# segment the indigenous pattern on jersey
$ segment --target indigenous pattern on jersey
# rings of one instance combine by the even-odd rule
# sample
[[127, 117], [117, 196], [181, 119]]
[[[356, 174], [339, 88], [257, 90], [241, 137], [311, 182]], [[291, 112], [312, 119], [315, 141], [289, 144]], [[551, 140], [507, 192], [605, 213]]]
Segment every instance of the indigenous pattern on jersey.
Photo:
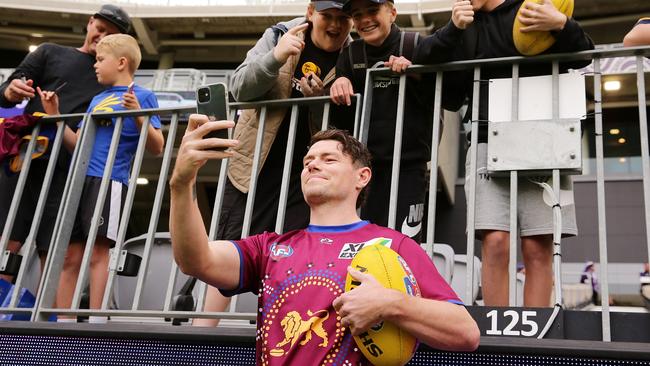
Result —
[[[127, 185], [130, 171], [131, 160], [137, 148], [140, 133], [133, 117], [126, 117], [123, 121], [121, 136], [112, 172], [111, 179]], [[87, 171], [87, 176], [102, 177], [109, 151], [115, 124], [116, 118], [97, 121], [97, 129], [94, 147]], [[87, 113], [111, 112], [124, 110], [122, 96], [127, 90], [127, 86], [114, 86], [95, 96], [88, 108]], [[158, 103], [155, 94], [149, 90], [136, 85], [133, 90], [142, 109], [158, 108]], [[161, 126], [159, 116], [155, 115], [150, 117], [150, 124], [158, 130]], [[82, 121], [78, 127], [82, 127]]]
[[239, 288], [230, 291], [220, 290], [226, 296], [251, 291], [259, 295], [258, 328], [256, 336], [258, 365], [365, 365], [369, 364], [356, 345], [349, 331], [341, 325], [340, 318], [332, 306], [333, 300], [344, 292], [347, 269], [355, 255], [364, 247], [371, 245], [384, 245], [396, 251], [406, 261], [418, 283], [422, 297], [462, 304], [455, 293], [440, 276], [430, 259], [417, 243], [396, 231], [362, 221], [357, 223], [343, 226], [318, 226], [310, 225], [307, 229], [294, 231], [281, 235], [274, 233], [266, 233], [233, 242], [240, 254], [241, 267]]

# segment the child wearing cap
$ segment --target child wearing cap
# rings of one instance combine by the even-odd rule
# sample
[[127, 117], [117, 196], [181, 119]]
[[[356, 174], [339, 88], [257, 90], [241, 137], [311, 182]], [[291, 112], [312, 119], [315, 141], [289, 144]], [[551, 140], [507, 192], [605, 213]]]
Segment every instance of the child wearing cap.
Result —
[[[380, 0], [352, 0], [345, 5], [344, 10], [351, 15], [356, 29], [361, 38], [342, 51], [336, 66], [337, 79], [330, 90], [330, 96], [334, 104], [351, 106], [353, 93], [363, 93], [366, 80], [366, 68], [389, 67], [396, 73], [403, 73], [412, 61], [419, 34], [403, 32], [394, 24], [398, 12], [392, 1]], [[397, 230], [419, 242], [421, 238], [425, 196], [427, 163], [430, 159], [434, 82], [432, 74], [420, 79], [408, 76], [405, 99], [405, 108], [396, 225]], [[373, 99], [368, 138], [368, 146], [372, 154], [375, 174], [366, 205], [362, 208], [361, 217], [379, 225], [387, 226], [398, 93], [400, 80], [399, 75], [374, 77], [372, 87]], [[450, 53], [461, 34], [459, 28], [463, 26], [454, 3], [451, 22], [432, 35], [436, 40], [436, 50], [442, 62]], [[349, 121], [350, 117], [340, 117]]]
[[[133, 83], [133, 76], [141, 61], [141, 54], [137, 42], [133, 37], [123, 34], [115, 34], [103, 38], [97, 46], [97, 50], [95, 67], [98, 83], [109, 87], [94, 97], [86, 113], [109, 112], [127, 110], [158, 108], [157, 100], [154, 93]], [[110, 187], [102, 211], [90, 265], [90, 309], [100, 308], [108, 273], [109, 249], [116, 239], [122, 207], [126, 196], [132, 159], [137, 148], [140, 133], [145, 121], [145, 117], [124, 117], [120, 139], [111, 176]], [[70, 307], [73, 294], [92, 220], [95, 204], [98, 199], [100, 187], [117, 118], [102, 120], [95, 120], [97, 128], [92, 154], [89, 162], [81, 200], [71, 239], [66, 256], [57, 294], [57, 307], [62, 308]], [[155, 115], [150, 118], [147, 130], [146, 149], [155, 156], [162, 152], [164, 141], [159, 117]], [[58, 114], [58, 98], [54, 92], [38, 90], [46, 111], [50, 114]], [[84, 123], [79, 123], [77, 134], [64, 134], [65, 143], [71, 146], [75, 144]], [[101, 317], [91, 317], [90, 322], [99, 322], [105, 319]]]

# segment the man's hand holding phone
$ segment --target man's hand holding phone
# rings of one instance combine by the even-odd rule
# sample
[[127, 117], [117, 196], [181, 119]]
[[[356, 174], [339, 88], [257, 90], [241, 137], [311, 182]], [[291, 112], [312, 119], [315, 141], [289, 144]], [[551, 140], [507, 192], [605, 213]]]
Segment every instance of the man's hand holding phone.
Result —
[[234, 122], [222, 120], [218, 121], [211, 121], [206, 115], [196, 114], [192, 114], [189, 118], [187, 127], [177, 154], [176, 161], [170, 184], [177, 185], [193, 184], [200, 168], [209, 160], [220, 160], [232, 156], [232, 152], [226, 149], [237, 146], [239, 141], [231, 139], [215, 138], [205, 138], [210, 133], [228, 129], [234, 127]]
[[[217, 83], [199, 87], [196, 92], [197, 98], [197, 114], [206, 116], [211, 121], [220, 121], [228, 119], [228, 113], [229, 109], [227, 96], [228, 96], [226, 85], [223, 83]], [[217, 129], [204, 136], [204, 138], [209, 138], [228, 139], [228, 131], [224, 129]], [[215, 149], [225, 149], [222, 147], [215, 147]]]

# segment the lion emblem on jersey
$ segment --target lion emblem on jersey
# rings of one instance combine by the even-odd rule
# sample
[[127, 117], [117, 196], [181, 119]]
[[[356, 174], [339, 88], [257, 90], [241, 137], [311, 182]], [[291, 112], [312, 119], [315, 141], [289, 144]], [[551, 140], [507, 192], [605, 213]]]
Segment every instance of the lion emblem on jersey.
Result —
[[274, 349], [269, 352], [273, 356], [282, 356], [285, 352], [280, 348], [290, 343], [290, 347], [293, 347], [296, 342], [304, 335], [304, 339], [299, 344], [303, 346], [311, 340], [313, 334], [321, 338], [320, 347], [327, 347], [328, 343], [328, 336], [323, 326], [323, 322], [328, 319], [329, 315], [328, 310], [323, 310], [313, 313], [308, 309], [307, 314], [309, 318], [307, 320], [303, 320], [300, 314], [296, 311], [289, 312], [281, 322], [281, 325], [285, 336], [283, 341], [279, 342]]

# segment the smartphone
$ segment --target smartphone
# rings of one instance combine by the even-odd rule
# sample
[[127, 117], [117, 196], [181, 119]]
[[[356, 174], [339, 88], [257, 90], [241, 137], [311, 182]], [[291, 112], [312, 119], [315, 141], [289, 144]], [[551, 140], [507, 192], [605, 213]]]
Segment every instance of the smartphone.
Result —
[[[199, 87], [196, 91], [197, 109], [197, 113], [207, 115], [210, 120], [228, 120], [228, 94], [226, 86], [224, 83], [216, 83]], [[213, 131], [204, 136], [204, 138], [217, 138], [228, 139], [228, 129], [222, 129], [224, 130]], [[223, 148], [218, 150], [225, 150]]]

